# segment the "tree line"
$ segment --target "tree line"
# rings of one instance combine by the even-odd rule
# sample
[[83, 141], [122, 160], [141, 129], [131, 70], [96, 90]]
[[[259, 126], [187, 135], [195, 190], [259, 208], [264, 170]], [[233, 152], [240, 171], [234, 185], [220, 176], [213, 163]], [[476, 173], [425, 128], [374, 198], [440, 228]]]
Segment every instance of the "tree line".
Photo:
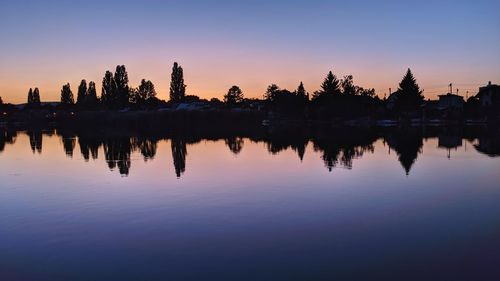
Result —
[[[373, 88], [364, 88], [355, 84], [353, 75], [347, 75], [339, 79], [333, 72], [329, 71], [320, 86], [319, 90], [309, 94], [302, 81], [294, 91], [280, 88], [276, 83], [269, 85], [261, 99], [246, 99], [241, 88], [236, 85], [232, 86], [223, 97], [223, 102], [216, 98], [211, 99], [210, 102], [220, 105], [224, 105], [228, 108], [246, 106], [250, 103], [258, 103], [267, 110], [283, 116], [301, 116], [309, 118], [330, 118], [338, 116], [344, 117], [365, 115], [369, 115], [386, 105], [388, 101], [380, 99]], [[104, 108], [113, 109], [121, 109], [129, 107], [155, 107], [167, 103], [157, 98], [157, 93], [153, 82], [143, 78], [138, 87], [130, 87], [128, 75], [125, 65], [118, 65], [114, 72], [106, 71], [102, 80], [100, 97], [98, 96], [96, 83], [92, 81], [81, 80], [76, 93], [76, 100], [69, 82], [61, 87], [60, 102], [63, 107], [74, 107], [82, 109]], [[394, 103], [393, 111], [402, 112], [409, 112], [418, 110], [424, 101], [423, 93], [409, 68], [400, 83], [397, 91], [388, 98]], [[186, 87], [183, 69], [176, 61], [171, 69], [171, 76], [169, 102], [174, 104], [185, 102], [200, 101], [199, 97], [192, 95], [186, 95]], [[38, 88], [33, 89], [29, 88], [27, 102], [29, 106], [40, 106], [40, 92]]]

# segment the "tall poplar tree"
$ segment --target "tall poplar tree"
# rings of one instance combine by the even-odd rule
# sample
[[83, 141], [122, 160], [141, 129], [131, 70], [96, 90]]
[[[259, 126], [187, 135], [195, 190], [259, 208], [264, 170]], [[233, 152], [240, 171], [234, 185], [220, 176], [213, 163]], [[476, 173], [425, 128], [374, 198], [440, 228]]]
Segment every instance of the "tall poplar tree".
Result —
[[71, 90], [70, 85], [68, 82], [65, 86], [64, 84], [61, 91], [61, 103], [65, 105], [70, 105], [74, 104], [74, 99], [73, 94]]
[[27, 104], [31, 105], [33, 102], [33, 92], [32, 88], [30, 88], [28, 94], [27, 100]]
[[40, 93], [38, 88], [35, 88], [33, 92], [33, 96], [32, 96], [33, 98], [32, 103], [35, 105], [39, 105], [41, 104]]
[[174, 102], [179, 102], [183, 100], [185, 96], [185, 92], [186, 86], [184, 83], [183, 72], [183, 70], [181, 66], [179, 66], [177, 62], [175, 62], [172, 69], [170, 88], [170, 100]]
[[78, 88], [77, 97], [77, 105], [82, 105], [85, 103], [87, 92], [87, 83], [85, 79], [83, 79], [80, 84]]

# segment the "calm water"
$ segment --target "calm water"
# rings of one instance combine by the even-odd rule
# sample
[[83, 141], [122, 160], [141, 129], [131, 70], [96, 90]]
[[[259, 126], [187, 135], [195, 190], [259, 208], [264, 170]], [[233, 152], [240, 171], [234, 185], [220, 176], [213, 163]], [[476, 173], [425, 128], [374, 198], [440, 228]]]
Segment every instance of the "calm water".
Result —
[[500, 140], [490, 134], [458, 131], [412, 129], [408, 131], [342, 133], [323, 136], [272, 135], [216, 137], [191, 139], [175, 136], [162, 137], [119, 135], [99, 137], [86, 134], [48, 131], [0, 131], [0, 280], [360, 280], [425, 280], [500, 280], [500, 156]]

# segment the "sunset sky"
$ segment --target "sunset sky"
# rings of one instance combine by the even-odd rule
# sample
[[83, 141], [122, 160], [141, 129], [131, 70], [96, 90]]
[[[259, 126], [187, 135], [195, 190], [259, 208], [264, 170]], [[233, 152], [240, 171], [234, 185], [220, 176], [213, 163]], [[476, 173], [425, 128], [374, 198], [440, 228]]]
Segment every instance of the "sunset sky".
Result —
[[475, 95], [478, 87], [490, 81], [500, 84], [500, 0], [412, 1], [323, 1], [319, 0], [301, 1], [95, 1], [46, 1], [0, 0], [0, 94], [5, 102], [18, 103], [25, 102], [28, 88], [40, 87], [42, 101], [58, 101], [62, 84], [70, 82], [74, 93], [81, 79], [93, 80], [100, 86], [105, 70], [113, 70], [117, 64], [126, 64], [131, 86], [136, 87], [142, 78], [153, 80], [160, 98], [167, 99], [172, 63], [176, 61], [183, 65], [188, 94], [194, 94], [204, 98], [222, 97], [232, 85], [240, 85], [246, 97], [261, 97], [269, 84], [276, 83], [282, 88], [295, 89], [302, 80], [310, 93], [317, 90], [326, 73], [331, 69], [339, 78], [352, 73], [356, 84], [375, 89], [382, 98], [390, 86], [395, 89], [408, 67], [412, 69], [427, 99], [446, 92], [447, 85], [452, 82], [464, 95], [467, 90]]

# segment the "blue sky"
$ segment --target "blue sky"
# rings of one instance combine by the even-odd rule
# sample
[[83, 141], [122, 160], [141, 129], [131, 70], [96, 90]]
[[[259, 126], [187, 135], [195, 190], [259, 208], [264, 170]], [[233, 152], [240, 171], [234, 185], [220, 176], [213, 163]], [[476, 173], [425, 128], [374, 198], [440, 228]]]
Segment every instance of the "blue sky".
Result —
[[464, 90], [473, 90], [490, 80], [500, 83], [500, 16], [500, 1], [275, 1], [0, 1], [0, 94], [7, 101], [20, 102], [24, 100], [28, 88], [38, 86], [46, 99], [57, 100], [61, 85], [69, 81], [75, 88], [80, 79], [94, 80], [100, 83], [105, 70], [112, 69], [118, 64], [126, 64], [133, 86], [143, 78], [151, 79], [156, 85], [161, 97], [167, 98], [170, 66], [176, 60], [185, 68], [188, 92], [205, 97], [221, 97], [232, 84], [240, 85], [247, 96], [260, 96], [269, 83], [278, 83], [281, 87], [294, 88], [302, 80], [310, 92], [316, 90], [327, 71], [331, 69], [339, 76], [354, 74], [355, 82], [365, 87], [374, 87], [381, 96], [391, 87], [395, 88], [407, 68], [411, 67], [427, 96], [432, 97], [443, 91], [451, 81]]

